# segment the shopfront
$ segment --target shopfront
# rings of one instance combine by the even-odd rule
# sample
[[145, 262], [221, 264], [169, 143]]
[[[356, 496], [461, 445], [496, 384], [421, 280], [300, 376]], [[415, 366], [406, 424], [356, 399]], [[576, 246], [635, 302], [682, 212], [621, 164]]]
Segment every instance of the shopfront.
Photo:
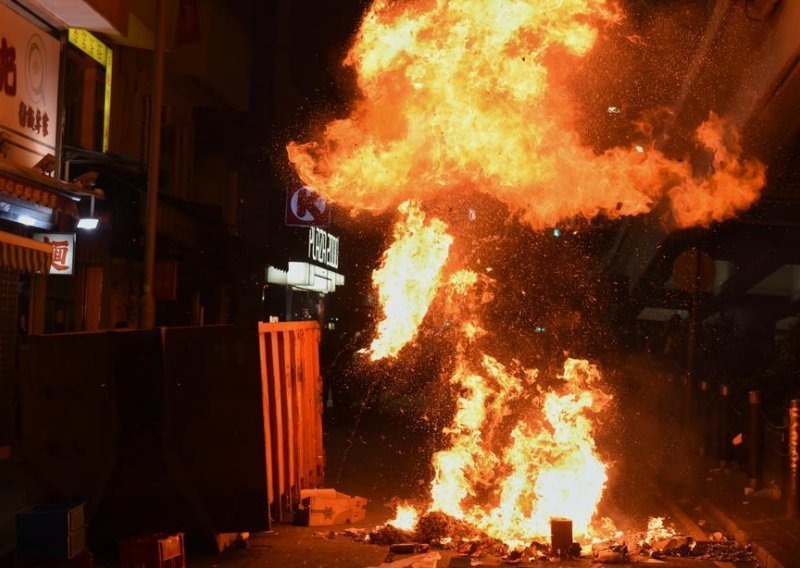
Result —
[[[318, 227], [310, 227], [306, 230], [298, 230], [290, 236], [289, 259], [286, 267], [267, 266], [266, 280], [272, 291], [265, 300], [269, 317], [283, 317], [285, 321], [311, 319], [326, 323], [328, 318], [326, 297], [345, 284], [345, 276], [339, 272], [340, 238], [329, 231]], [[282, 295], [283, 305], [279, 305]], [[304, 237], [298, 239], [298, 234]]]

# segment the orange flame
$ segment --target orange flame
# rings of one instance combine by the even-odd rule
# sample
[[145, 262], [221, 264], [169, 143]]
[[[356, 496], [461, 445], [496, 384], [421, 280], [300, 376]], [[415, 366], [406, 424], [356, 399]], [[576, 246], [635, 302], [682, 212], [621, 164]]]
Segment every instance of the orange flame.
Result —
[[400, 530], [412, 532], [416, 526], [419, 514], [417, 510], [414, 506], [404, 503], [397, 506], [395, 517], [385, 523]]
[[373, 284], [377, 288], [384, 318], [378, 325], [378, 334], [368, 349], [372, 360], [396, 356], [403, 346], [413, 339], [438, 289], [441, 271], [447, 258], [452, 239], [446, 232], [446, 225], [436, 218], [428, 222], [418, 203], [409, 201], [402, 203], [398, 209], [406, 218], [395, 226], [393, 243], [384, 253], [380, 267], [373, 274]]
[[568, 92], [552, 69], [567, 66], [590, 51], [598, 36], [597, 26], [617, 18], [606, 0], [561, 0], [557, 2], [534, 2], [530, 0], [420, 0], [402, 3], [376, 0], [366, 15], [345, 64], [355, 70], [362, 96], [348, 118], [331, 122], [317, 141], [288, 144], [289, 157], [304, 182], [320, 189], [332, 200], [362, 209], [384, 210], [410, 198], [425, 200], [447, 190], [473, 189], [493, 194], [535, 227], [549, 226], [566, 217], [605, 215], [611, 217], [648, 212], [666, 197], [671, 200], [677, 225], [705, 224], [730, 217], [755, 202], [764, 183], [764, 166], [758, 161], [741, 159], [739, 143], [720, 118], [713, 115], [696, 132], [699, 147], [713, 153], [712, 169], [708, 174], [696, 178], [688, 161], [671, 160], [658, 150], [638, 144], [598, 153], [582, 142], [575, 127], [575, 113]]
[[[611, 398], [594, 386], [600, 377], [596, 368], [585, 361], [569, 359], [565, 362], [562, 389], [545, 393], [538, 408], [534, 403], [515, 423], [505, 444], [498, 438], [499, 427], [515, 401], [521, 400], [535, 380], [537, 373], [529, 370], [522, 381], [508, 373], [505, 367], [489, 356], [483, 356], [483, 370], [473, 373], [462, 365], [450, 379], [466, 393], [459, 399], [457, 412], [450, 430], [451, 447], [434, 455], [436, 475], [431, 488], [432, 510], [438, 510], [465, 521], [513, 547], [525, 546], [534, 539], [549, 536], [551, 518], [564, 517], [572, 519], [576, 536], [590, 534], [591, 525], [607, 479], [606, 466], [597, 455], [592, 434], [592, 423], [586, 413], [599, 413]], [[495, 487], [494, 496], [477, 498], [481, 487]]]
[[677, 535], [677, 533], [673, 527], [665, 526], [663, 517], [651, 517], [648, 521], [648, 527], [644, 541], [648, 543], [665, 540]]

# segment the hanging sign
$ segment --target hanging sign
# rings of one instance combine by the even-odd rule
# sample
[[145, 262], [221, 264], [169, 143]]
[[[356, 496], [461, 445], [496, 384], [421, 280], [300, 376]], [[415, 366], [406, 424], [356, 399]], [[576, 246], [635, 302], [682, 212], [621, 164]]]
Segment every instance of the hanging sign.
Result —
[[50, 233], [34, 233], [33, 239], [42, 243], [49, 244], [53, 247], [52, 260], [49, 274], [69, 275], [73, 274], [75, 243], [75, 235], [71, 233], [64, 234]]

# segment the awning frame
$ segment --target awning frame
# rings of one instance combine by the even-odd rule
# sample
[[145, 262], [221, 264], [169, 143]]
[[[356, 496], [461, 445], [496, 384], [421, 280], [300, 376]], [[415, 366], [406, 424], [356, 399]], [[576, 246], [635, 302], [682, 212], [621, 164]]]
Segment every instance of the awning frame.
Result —
[[48, 274], [52, 261], [52, 246], [38, 241], [10, 233], [0, 231], [0, 268], [9, 268], [23, 272]]

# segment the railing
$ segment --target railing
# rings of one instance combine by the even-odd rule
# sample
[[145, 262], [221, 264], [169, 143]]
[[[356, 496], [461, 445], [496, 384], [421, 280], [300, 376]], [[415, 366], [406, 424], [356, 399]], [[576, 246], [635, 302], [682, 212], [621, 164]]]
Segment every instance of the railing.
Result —
[[730, 386], [722, 383], [713, 389], [707, 382], [701, 381], [697, 386], [697, 393], [693, 387], [684, 388], [684, 404], [693, 410], [694, 417], [687, 413], [687, 431], [692, 430], [698, 433], [698, 440], [701, 450], [713, 456], [722, 468], [731, 462], [738, 462], [747, 468], [749, 487], [754, 491], [764, 487], [765, 472], [777, 473], [781, 480], [781, 495], [785, 498], [786, 511], [789, 516], [800, 517], [800, 399], [792, 400], [785, 412], [783, 421], [777, 422], [767, 416], [763, 408], [761, 390], [748, 391], [746, 400], [733, 402]]

